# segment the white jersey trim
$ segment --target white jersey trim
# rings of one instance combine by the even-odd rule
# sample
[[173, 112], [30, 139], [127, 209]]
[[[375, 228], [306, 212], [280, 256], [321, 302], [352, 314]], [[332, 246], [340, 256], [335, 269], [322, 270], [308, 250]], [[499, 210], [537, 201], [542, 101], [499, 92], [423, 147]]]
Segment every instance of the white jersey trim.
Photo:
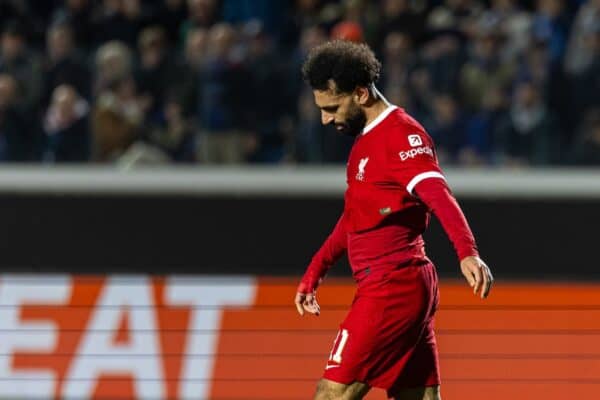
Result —
[[407, 191], [412, 195], [413, 195], [413, 191], [416, 185], [420, 182], [426, 179], [431, 178], [439, 178], [445, 181], [445, 177], [440, 173], [436, 171], [431, 171], [427, 172], [421, 173], [412, 178], [409, 182], [406, 187]]
[[366, 134], [374, 128], [386, 118], [390, 113], [398, 108], [397, 106], [390, 104], [386, 102], [386, 104], [389, 106], [363, 129], [362, 135]]

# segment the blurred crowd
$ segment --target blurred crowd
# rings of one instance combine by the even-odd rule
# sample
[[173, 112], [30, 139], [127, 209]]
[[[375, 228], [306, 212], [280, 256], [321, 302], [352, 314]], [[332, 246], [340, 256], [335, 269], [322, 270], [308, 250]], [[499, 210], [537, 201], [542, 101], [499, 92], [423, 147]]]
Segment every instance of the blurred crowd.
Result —
[[443, 164], [475, 166], [600, 165], [600, 0], [132, 0], [0, 0], [0, 162], [107, 162], [131, 165], [142, 163], [343, 163], [353, 140], [321, 126], [319, 110], [315, 107], [310, 89], [301, 80], [300, 67], [309, 48], [331, 38], [365, 42], [375, 50], [384, 67], [378, 87], [392, 103], [402, 106], [420, 120], [435, 140]]

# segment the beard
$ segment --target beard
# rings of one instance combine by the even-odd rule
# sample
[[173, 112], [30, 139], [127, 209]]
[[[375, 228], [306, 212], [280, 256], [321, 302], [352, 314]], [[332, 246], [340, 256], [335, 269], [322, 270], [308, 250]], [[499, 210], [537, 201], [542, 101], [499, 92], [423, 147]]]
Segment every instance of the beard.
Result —
[[358, 106], [354, 105], [349, 108], [347, 117], [345, 122], [339, 123], [334, 124], [337, 131], [343, 134], [348, 136], [355, 137], [359, 135], [363, 130], [366, 124], [366, 120], [367, 120], [365, 112]]

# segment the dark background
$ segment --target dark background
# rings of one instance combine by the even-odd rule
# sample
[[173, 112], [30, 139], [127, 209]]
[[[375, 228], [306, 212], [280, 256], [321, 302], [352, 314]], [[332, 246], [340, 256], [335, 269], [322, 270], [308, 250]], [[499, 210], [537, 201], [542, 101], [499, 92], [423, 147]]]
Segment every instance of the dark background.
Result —
[[[312, 256], [334, 225], [342, 209], [343, 201], [336, 198], [151, 196], [13, 195], [4, 193], [0, 198], [0, 218], [2, 226], [0, 241], [0, 266], [3, 272], [142, 273], [248, 274], [278, 276], [300, 276]], [[562, 199], [558, 200], [464, 198], [460, 201], [478, 241], [482, 257], [492, 266], [497, 280], [510, 279], [550, 280], [567, 279], [586, 280], [600, 277], [597, 259], [598, 236], [596, 232], [600, 214], [597, 200]], [[426, 236], [428, 253], [438, 267], [441, 277], [460, 278], [456, 257], [450, 243], [434, 217]], [[350, 276], [345, 260], [331, 270], [332, 275]]]

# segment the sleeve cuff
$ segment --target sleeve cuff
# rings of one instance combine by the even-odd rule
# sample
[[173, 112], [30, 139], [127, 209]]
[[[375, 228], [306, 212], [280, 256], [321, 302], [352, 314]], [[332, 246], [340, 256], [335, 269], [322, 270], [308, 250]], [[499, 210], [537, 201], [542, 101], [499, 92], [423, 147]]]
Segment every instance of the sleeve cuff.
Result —
[[477, 249], [475, 248], [470, 249], [465, 251], [462, 251], [458, 254], [459, 262], [463, 260], [464, 258], [472, 256], [477, 257], [479, 257], [479, 253]]

